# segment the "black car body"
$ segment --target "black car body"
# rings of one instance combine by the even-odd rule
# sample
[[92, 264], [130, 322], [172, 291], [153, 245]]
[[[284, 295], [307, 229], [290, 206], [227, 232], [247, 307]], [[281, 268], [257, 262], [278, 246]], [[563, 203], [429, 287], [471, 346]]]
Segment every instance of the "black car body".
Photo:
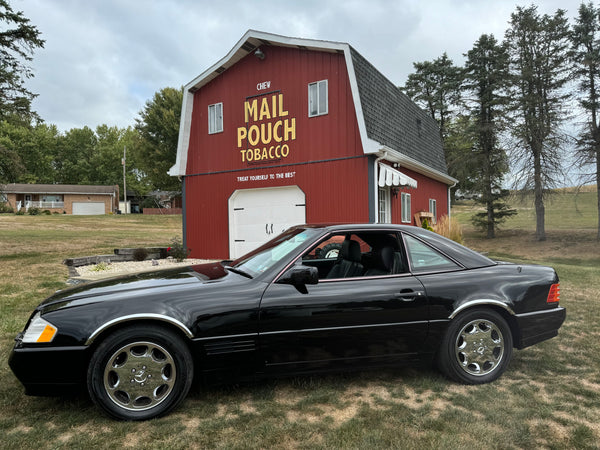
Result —
[[566, 313], [559, 305], [558, 276], [551, 267], [499, 263], [427, 230], [410, 226], [368, 225], [295, 226], [239, 260], [140, 274], [85, 284], [59, 291], [40, 304], [18, 337], [8, 364], [30, 395], [54, 394], [86, 384], [93, 400], [112, 417], [137, 421], [167, 413], [184, 398], [194, 377], [221, 378], [307, 373], [406, 364], [435, 357], [441, 370], [453, 380], [473, 384], [493, 381], [506, 369], [513, 347], [520, 349], [557, 335]]

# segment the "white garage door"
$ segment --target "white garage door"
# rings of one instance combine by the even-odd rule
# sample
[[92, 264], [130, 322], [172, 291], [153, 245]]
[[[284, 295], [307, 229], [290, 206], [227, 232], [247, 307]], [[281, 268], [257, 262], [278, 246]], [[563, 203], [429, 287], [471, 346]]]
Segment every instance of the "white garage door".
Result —
[[297, 185], [285, 187], [239, 190], [234, 192], [229, 200], [229, 220], [230, 258], [235, 259], [258, 247], [291, 226], [305, 223], [306, 218], [305, 211], [305, 195]]
[[72, 206], [73, 206], [73, 215], [101, 215], [105, 214], [105, 202], [74, 202]]

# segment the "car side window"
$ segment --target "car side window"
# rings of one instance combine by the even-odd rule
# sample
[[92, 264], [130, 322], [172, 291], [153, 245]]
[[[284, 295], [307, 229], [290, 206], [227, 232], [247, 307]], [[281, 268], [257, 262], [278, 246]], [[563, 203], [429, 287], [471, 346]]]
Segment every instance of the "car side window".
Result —
[[321, 241], [302, 256], [302, 264], [317, 267], [320, 280], [331, 280], [394, 275], [407, 272], [397, 234], [393, 232], [367, 230], [363, 231], [350, 232], [331, 235]]
[[411, 266], [413, 272], [422, 272], [441, 271], [456, 270], [461, 268], [459, 265], [417, 239], [405, 234], [404, 243], [405, 241], [408, 256]]

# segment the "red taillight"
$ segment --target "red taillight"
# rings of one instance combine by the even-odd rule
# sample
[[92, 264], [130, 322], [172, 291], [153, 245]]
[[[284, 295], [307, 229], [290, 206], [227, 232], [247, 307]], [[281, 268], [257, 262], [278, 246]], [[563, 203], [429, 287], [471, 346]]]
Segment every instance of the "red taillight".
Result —
[[548, 295], [547, 299], [547, 303], [555, 303], [560, 301], [560, 284], [556, 283], [558, 284], [555, 284], [551, 285]]

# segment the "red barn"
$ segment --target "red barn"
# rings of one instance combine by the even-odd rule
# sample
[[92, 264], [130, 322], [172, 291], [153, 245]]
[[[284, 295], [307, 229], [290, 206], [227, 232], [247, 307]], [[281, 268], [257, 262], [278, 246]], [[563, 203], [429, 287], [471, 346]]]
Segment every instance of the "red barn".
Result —
[[424, 211], [439, 217], [449, 212], [449, 188], [457, 181], [448, 175], [437, 123], [423, 111], [348, 44], [286, 37], [250, 30], [227, 55], [185, 87], [176, 165], [168, 172], [183, 179], [183, 202], [184, 240], [194, 257], [235, 259], [289, 227], [298, 223], [369, 222], [414, 223], [414, 214]]

